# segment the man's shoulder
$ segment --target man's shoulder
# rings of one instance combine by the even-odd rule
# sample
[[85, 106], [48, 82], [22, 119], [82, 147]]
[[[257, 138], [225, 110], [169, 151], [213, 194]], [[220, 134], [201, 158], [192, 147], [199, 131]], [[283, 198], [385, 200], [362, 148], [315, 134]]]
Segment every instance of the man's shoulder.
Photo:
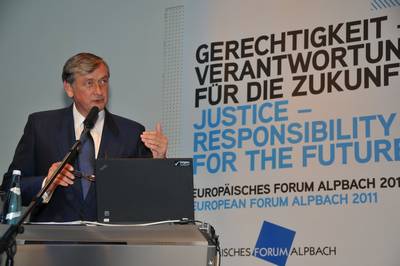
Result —
[[65, 107], [67, 108], [62, 108], [58, 109], [48, 110], [31, 113], [29, 116], [33, 118], [48, 118], [59, 117], [68, 113], [71, 112], [71, 107]]
[[40, 128], [48, 128], [60, 126], [63, 123], [71, 121], [73, 122], [72, 110], [71, 106], [66, 108], [56, 109], [31, 113], [28, 118], [28, 124], [35, 125]]
[[112, 119], [114, 123], [120, 127], [124, 127], [135, 128], [142, 130], [144, 130], [144, 126], [140, 123], [138, 122], [125, 117], [124, 117], [108, 112], [108, 114]]

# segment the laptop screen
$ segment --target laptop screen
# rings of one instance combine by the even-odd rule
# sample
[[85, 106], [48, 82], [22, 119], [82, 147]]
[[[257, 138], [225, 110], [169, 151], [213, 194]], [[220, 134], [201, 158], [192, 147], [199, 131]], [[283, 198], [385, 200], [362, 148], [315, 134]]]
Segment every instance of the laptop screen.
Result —
[[193, 179], [192, 158], [174, 158], [162, 159], [142, 158], [134, 159], [100, 159], [96, 161], [96, 188], [98, 221], [104, 223], [142, 223], [185, 218], [194, 219]]

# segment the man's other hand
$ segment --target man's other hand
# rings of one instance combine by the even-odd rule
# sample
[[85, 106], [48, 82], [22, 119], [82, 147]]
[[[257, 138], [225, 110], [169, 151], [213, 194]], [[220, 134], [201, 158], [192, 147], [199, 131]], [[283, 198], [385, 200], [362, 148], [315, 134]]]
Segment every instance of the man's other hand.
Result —
[[141, 138], [146, 147], [148, 147], [151, 151], [154, 159], [155, 158], [166, 158], [166, 155], [167, 151], [168, 141], [167, 137], [163, 134], [162, 129], [160, 123], [157, 123], [154, 131], [145, 131], [141, 134]]

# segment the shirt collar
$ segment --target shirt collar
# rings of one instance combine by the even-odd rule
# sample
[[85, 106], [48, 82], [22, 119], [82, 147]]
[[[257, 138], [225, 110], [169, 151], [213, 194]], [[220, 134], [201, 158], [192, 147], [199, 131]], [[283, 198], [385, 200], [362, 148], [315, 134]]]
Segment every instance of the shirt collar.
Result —
[[[78, 137], [79, 137], [84, 127], [83, 124], [84, 119], [85, 121], [85, 117], [81, 114], [79, 112], [76, 107], [75, 102], [73, 105], [73, 116], [75, 128], [75, 133], [79, 133], [78, 132], [80, 133], [75, 135]], [[103, 110], [98, 113], [98, 117], [94, 126], [91, 132], [93, 132], [93, 131], [101, 135], [102, 129], [104, 124], [105, 112], [104, 110]]]

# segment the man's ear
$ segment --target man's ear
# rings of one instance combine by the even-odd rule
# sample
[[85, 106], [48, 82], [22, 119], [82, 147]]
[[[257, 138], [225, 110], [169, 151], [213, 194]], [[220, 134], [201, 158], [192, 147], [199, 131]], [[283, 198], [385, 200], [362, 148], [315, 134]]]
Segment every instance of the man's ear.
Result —
[[66, 93], [68, 96], [68, 97], [72, 98], [74, 95], [72, 85], [65, 81], [64, 80], [63, 85], [64, 89]]

